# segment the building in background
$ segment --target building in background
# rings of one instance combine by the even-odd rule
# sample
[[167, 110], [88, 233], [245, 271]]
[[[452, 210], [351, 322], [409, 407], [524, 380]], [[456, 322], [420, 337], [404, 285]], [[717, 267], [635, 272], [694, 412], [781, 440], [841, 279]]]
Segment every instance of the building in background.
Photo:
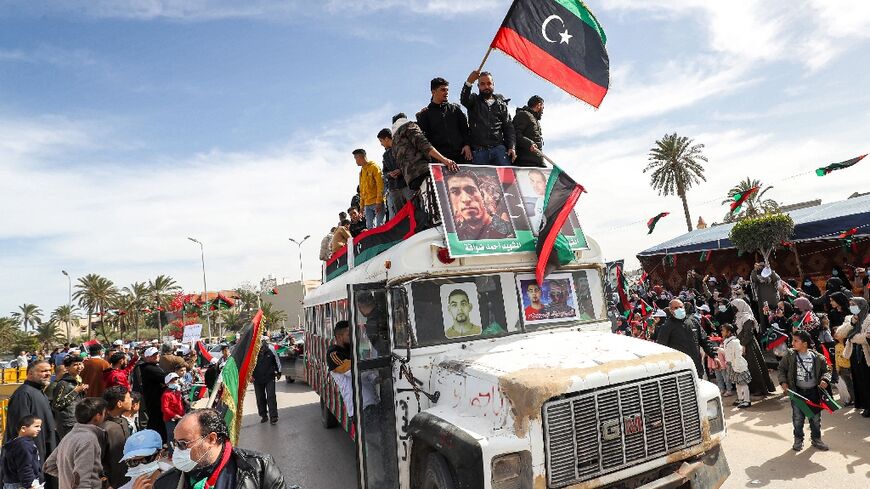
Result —
[[[267, 291], [274, 289], [277, 294], [271, 294], [264, 292], [261, 297], [262, 302], [271, 304], [278, 310], [284, 311], [287, 315], [287, 319], [284, 328], [288, 330], [300, 328], [302, 324], [303, 313], [302, 302], [304, 296], [303, 291], [303, 283], [298, 281], [276, 285], [271, 288], [263, 289]], [[304, 283], [304, 294], [322, 284], [319, 280], [306, 280]]]

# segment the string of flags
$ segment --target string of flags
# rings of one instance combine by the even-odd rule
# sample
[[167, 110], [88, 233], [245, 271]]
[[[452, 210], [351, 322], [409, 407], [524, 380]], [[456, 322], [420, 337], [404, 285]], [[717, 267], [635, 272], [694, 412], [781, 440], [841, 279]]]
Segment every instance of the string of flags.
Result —
[[834, 163], [828, 165], [824, 167], [817, 169], [815, 172], [817, 176], [825, 176], [831, 173], [831, 172], [848, 168], [858, 163], [868, 155], [866, 154], [859, 156], [842, 162]]
[[647, 221], [648, 234], [652, 234], [656, 226], [660, 219], [664, 217], [669, 215], [669, 212], [662, 212]]

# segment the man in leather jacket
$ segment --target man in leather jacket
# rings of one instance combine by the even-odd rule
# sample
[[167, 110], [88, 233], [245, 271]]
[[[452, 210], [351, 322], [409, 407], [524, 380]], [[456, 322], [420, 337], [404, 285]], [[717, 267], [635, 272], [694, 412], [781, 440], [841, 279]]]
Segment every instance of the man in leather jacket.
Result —
[[[470, 142], [473, 154], [473, 164], [484, 165], [509, 166], [516, 158], [516, 141], [515, 130], [508, 109], [507, 100], [500, 95], [494, 93], [494, 87], [493, 76], [487, 72], [480, 72], [475, 70], [469, 76], [461, 91], [460, 100], [463, 106], [467, 109], [470, 132]], [[472, 93], [472, 83], [478, 82], [479, 94]]]
[[[175, 467], [164, 473], [154, 482], [153, 489], [193, 489], [194, 487], [207, 489], [286, 489], [284, 478], [271, 455], [233, 447], [229, 440], [229, 434], [223, 418], [217, 411], [210, 409], [194, 410], [182, 418], [175, 429], [174, 449], [185, 454], [174, 454], [173, 459]], [[182, 460], [188, 460], [184, 465]]]

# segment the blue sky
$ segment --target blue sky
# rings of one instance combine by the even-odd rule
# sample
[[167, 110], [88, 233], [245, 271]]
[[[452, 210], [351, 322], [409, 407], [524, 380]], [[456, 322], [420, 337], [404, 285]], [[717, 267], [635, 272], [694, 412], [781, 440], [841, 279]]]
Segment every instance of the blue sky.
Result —
[[[437, 74], [452, 81], [455, 101], [462, 81], [478, 64], [510, 1], [378, 0], [347, 1], [84, 0], [4, 2], [0, 11], [0, 315], [25, 302], [37, 303], [47, 312], [66, 301], [65, 268], [75, 277], [92, 272], [105, 275], [121, 286], [169, 273], [192, 292], [201, 286], [198, 249], [184, 238], [194, 235], [205, 243], [210, 285], [229, 288], [267, 276], [297, 280], [296, 252], [286, 238], [313, 235], [304, 249], [307, 277], [317, 275], [316, 245], [348, 202], [358, 174], [349, 151], [358, 146], [380, 154], [375, 135], [396, 111], [414, 112], [428, 102], [428, 80]], [[839, 200], [870, 185], [870, 166], [820, 177], [783, 178], [870, 151], [870, 96], [866, 89], [870, 73], [870, 6], [858, 0], [800, 1], [613, 0], [590, 3], [608, 34], [612, 89], [597, 112], [538, 79], [499, 52], [491, 56], [486, 68], [495, 73], [497, 90], [520, 105], [533, 93], [544, 96], [547, 106], [543, 124], [547, 152], [588, 189], [577, 208], [588, 234], [600, 242], [607, 258], [629, 258], [646, 247], [685, 232], [679, 200], [655, 195], [641, 172], [653, 141], [674, 130], [706, 145], [708, 181], [688, 194], [693, 220], [720, 221], [725, 210], [718, 201], [734, 183], [750, 175], [776, 187], [768, 194], [785, 204], [810, 199]], [[672, 212], [650, 237], [641, 222], [663, 210]]]

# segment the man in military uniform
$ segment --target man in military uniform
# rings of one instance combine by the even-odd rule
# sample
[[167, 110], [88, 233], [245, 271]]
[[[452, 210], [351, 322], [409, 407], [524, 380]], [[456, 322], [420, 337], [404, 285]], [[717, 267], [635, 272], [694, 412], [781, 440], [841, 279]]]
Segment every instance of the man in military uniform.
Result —
[[512, 225], [500, 217], [490, 214], [485, 205], [478, 177], [471, 171], [464, 170], [453, 174], [445, 174], [447, 190], [459, 240], [503, 239], [513, 236]]

